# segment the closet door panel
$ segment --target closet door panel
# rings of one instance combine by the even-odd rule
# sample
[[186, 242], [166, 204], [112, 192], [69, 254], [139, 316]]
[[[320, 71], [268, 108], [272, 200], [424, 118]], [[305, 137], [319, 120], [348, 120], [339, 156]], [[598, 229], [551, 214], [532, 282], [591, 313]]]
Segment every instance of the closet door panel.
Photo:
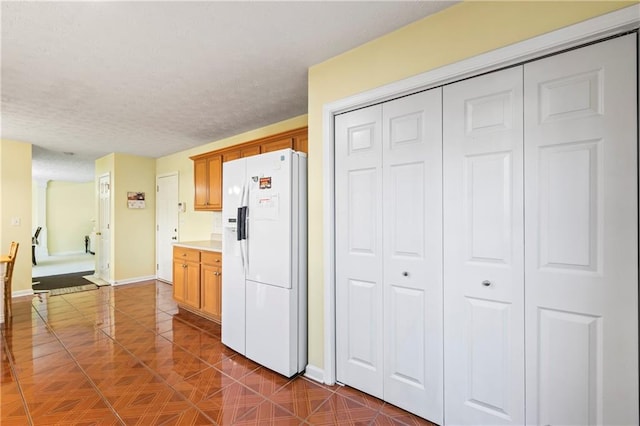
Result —
[[384, 396], [385, 400], [437, 423], [442, 424], [443, 385], [442, 324], [442, 186], [441, 88], [437, 88], [383, 104], [383, 182], [384, 204], [383, 210], [384, 270], [384, 319], [385, 353]]
[[636, 35], [628, 35], [529, 63], [525, 65], [525, 234], [526, 248], [527, 422], [533, 424], [638, 424], [638, 301], [637, 94], [637, 56]]
[[445, 86], [443, 93], [444, 241], [444, 345], [445, 371], [445, 423], [450, 424], [524, 424], [524, 325], [523, 178], [522, 67], [515, 67]]
[[382, 233], [382, 161], [381, 142], [382, 107], [378, 105], [335, 117], [336, 151], [335, 159], [336, 235], [336, 314], [337, 331], [336, 352], [337, 380], [380, 398], [383, 398], [383, 299], [382, 274], [383, 258]]

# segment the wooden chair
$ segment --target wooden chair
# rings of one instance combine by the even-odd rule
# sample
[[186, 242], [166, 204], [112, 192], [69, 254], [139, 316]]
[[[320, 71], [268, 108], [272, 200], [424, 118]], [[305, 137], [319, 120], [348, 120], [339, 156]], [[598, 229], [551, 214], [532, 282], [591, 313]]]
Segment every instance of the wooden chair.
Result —
[[8, 256], [9, 262], [8, 260], [5, 273], [4, 284], [4, 295], [5, 315], [5, 319], [11, 318], [12, 314], [11, 304], [12, 294], [12, 277], [16, 258], [19, 244], [18, 242], [13, 241], [11, 244], [10, 251]]

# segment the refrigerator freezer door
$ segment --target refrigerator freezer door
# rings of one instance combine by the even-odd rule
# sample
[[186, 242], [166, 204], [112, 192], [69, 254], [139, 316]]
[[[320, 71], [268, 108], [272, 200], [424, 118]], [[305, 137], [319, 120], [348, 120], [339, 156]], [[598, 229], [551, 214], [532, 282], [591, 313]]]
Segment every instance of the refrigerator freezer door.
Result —
[[295, 252], [297, 242], [292, 241], [291, 193], [293, 184], [292, 177], [292, 150], [283, 150], [247, 158], [248, 189], [248, 227], [247, 231], [248, 259], [247, 279], [283, 288], [292, 288], [291, 264], [292, 252]]
[[260, 364], [285, 376], [290, 377], [295, 374], [301, 369], [298, 365], [298, 350], [297, 331], [298, 321], [294, 290], [247, 281], [247, 335], [246, 356]]
[[223, 167], [223, 197], [222, 274], [222, 343], [242, 354], [245, 354], [245, 279], [243, 247], [245, 243], [237, 240], [237, 211], [241, 204], [242, 195], [246, 188], [246, 166], [244, 158], [230, 162], [224, 162]]

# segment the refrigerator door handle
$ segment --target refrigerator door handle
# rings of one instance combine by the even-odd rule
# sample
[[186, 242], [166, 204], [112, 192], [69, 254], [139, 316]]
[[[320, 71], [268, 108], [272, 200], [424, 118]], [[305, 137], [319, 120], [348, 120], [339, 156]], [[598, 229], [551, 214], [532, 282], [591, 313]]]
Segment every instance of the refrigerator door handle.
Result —
[[249, 241], [248, 238], [248, 219], [247, 208], [245, 205], [244, 210], [245, 208], [244, 222], [243, 226], [244, 230], [244, 241], [245, 239], [244, 250], [245, 250], [244, 257], [246, 266], [245, 270], [245, 274], [248, 274], [249, 270], [249, 258], [248, 253], [249, 255], [248, 248]]
[[236, 228], [236, 237], [237, 241], [241, 241], [242, 239], [243, 222], [242, 221], [242, 207], [238, 207], [237, 209]]
[[245, 275], [249, 274], [249, 255], [248, 246], [250, 242], [248, 238], [249, 217], [250, 213], [248, 209], [250, 197], [250, 187], [248, 183], [243, 189], [243, 196], [246, 196], [246, 199], [243, 204], [244, 208], [243, 226], [244, 233], [243, 237], [245, 241], [244, 249], [245, 269]]
[[247, 207], [243, 206], [238, 208], [237, 217], [237, 241], [246, 240], [247, 235], [246, 228], [246, 223]]

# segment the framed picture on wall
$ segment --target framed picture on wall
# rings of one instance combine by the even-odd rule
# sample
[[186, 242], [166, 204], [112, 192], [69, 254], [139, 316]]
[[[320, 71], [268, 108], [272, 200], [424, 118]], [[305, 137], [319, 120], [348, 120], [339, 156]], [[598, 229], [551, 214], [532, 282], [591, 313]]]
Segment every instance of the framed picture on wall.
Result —
[[127, 192], [127, 198], [128, 208], [137, 209], [141, 209], [145, 208], [145, 192]]

